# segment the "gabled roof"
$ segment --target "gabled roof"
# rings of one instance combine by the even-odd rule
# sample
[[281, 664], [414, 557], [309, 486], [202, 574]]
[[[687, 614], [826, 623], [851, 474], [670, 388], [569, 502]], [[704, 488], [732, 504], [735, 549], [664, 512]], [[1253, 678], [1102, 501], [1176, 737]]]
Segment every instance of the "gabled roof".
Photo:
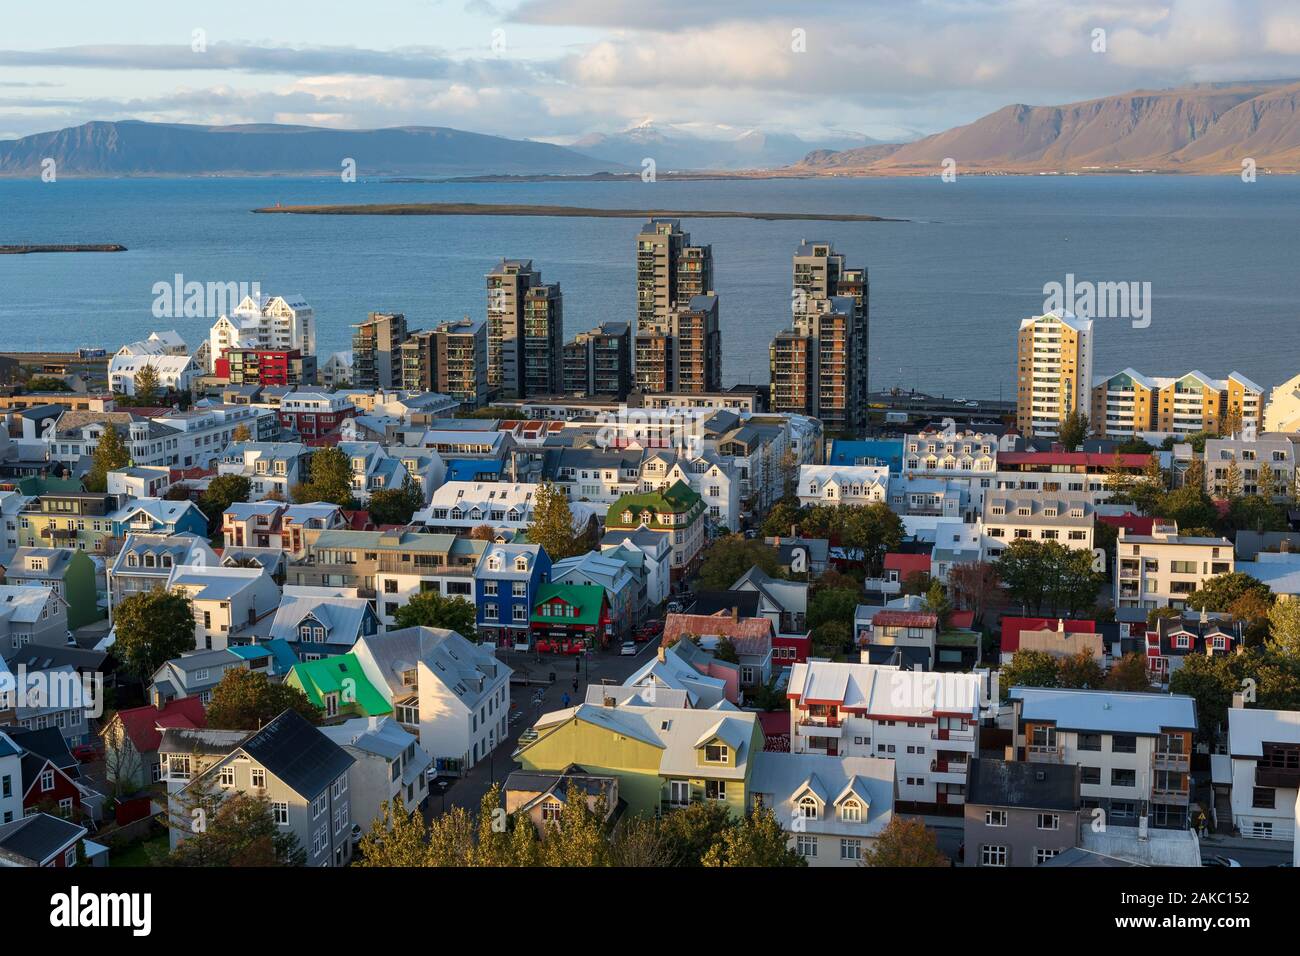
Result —
[[[597, 584], [565, 584], [547, 583], [539, 587], [533, 600], [533, 619], [540, 622], [552, 622], [595, 626], [599, 621], [602, 609], [607, 602], [605, 589]], [[539, 609], [549, 604], [554, 599], [558, 599], [576, 609], [576, 616], [555, 617], [540, 612]]]
[[60, 817], [45, 813], [38, 813], [30, 816], [26, 816], [0, 827], [0, 857], [26, 865], [41, 866], [54, 858], [72, 844], [86, 835], [87, 829]]
[[311, 799], [320, 793], [355, 762], [353, 758], [294, 710], [286, 710], [243, 743], [241, 750], [304, 798]]
[[196, 695], [171, 701], [164, 707], [160, 709], [150, 705], [119, 711], [117, 717], [122, 721], [124, 732], [136, 750], [142, 754], [158, 751], [165, 728], [190, 729], [206, 727], [206, 716], [202, 702]]
[[291, 671], [288, 679], [301, 688], [313, 705], [323, 709], [326, 695], [332, 694], [343, 695], [347, 692], [352, 695], [356, 706], [365, 716], [378, 716], [392, 713], [392, 706], [367, 678], [360, 662], [354, 654], [349, 653], [296, 663]]

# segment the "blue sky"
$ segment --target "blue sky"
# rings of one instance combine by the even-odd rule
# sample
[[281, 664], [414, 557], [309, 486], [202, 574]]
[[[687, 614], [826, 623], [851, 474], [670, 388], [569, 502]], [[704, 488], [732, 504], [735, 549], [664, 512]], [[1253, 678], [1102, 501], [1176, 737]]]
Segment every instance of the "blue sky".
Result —
[[[644, 121], [723, 138], [753, 127], [817, 138], [850, 131], [884, 139], [910, 138], [969, 121], [1010, 102], [1052, 103], [1191, 82], [1300, 76], [1300, 5], [1280, 0], [825, 0], [816, 3], [767, 0], [299, 0], [227, 0], [221, 4], [154, 0], [66, 0], [56, 5], [21, 2], [0, 7], [0, 139], [97, 120], [130, 118], [197, 123], [286, 122], [357, 128], [410, 124], [438, 125], [564, 143], [590, 132], [613, 132]], [[1093, 50], [1096, 29], [1106, 30], [1106, 51]], [[195, 30], [204, 30], [205, 50], [191, 49]]]

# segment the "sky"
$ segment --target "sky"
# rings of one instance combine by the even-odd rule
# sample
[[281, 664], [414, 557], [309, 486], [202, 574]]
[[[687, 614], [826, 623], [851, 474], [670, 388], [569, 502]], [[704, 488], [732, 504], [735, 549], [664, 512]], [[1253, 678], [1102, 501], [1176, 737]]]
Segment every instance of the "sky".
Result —
[[276, 122], [350, 128], [433, 124], [559, 144], [644, 123], [722, 139], [750, 129], [796, 134], [810, 141], [851, 134], [898, 142], [959, 125], [1011, 103], [1042, 105], [1197, 82], [1300, 77], [1300, 5], [1291, 0], [546, 0], [226, 0], [220, 3], [167, 0], [71, 0], [50, 4], [11, 1], [0, 7], [0, 140], [100, 120], [136, 119], [209, 124]]

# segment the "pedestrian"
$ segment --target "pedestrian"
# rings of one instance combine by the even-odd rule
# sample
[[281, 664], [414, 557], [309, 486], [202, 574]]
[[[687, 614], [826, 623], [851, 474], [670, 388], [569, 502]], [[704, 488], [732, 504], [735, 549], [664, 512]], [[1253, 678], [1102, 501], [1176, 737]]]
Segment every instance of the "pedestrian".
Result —
[[581, 668], [581, 657], [575, 657], [575, 672], [580, 672]]
[[573, 689], [575, 693], [577, 692], [579, 683], [579, 677], [575, 676], [572, 683]]
[[571, 698], [567, 692], [562, 695], [562, 707], [566, 708], [569, 707]]

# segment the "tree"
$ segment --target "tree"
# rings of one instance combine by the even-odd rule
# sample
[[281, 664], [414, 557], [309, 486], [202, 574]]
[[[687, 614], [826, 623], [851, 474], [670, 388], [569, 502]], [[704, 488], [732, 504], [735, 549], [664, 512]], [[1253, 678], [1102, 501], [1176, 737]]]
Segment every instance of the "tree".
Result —
[[1272, 594], [1266, 596], [1256, 591], [1248, 591], [1228, 604], [1226, 609], [1233, 619], [1242, 625], [1242, 642], [1249, 647], [1257, 647], [1267, 640], [1270, 630], [1270, 612], [1274, 604]]
[[336, 447], [323, 447], [312, 453], [309, 460], [309, 480], [293, 489], [294, 500], [300, 503], [323, 502], [335, 504], [343, 508], [353, 509], [358, 506], [352, 490], [352, 464], [347, 454]]
[[1041, 611], [1047, 590], [1047, 569], [1042, 558], [1040, 543], [1026, 539], [1016, 539], [1008, 545], [994, 563], [995, 571], [1011, 596], [1019, 602], [1025, 610]]
[[82, 483], [87, 491], [102, 493], [107, 490], [107, 473], [126, 467], [130, 462], [130, 454], [121, 436], [112, 422], [105, 422], [102, 426], [102, 432], [93, 454], [90, 468]]
[[231, 438], [231, 442], [235, 444], [252, 441], [252, 435], [247, 425], [240, 424], [232, 431]]
[[797, 528], [803, 516], [803, 511], [796, 498], [782, 498], [775, 503], [764, 518], [761, 529], [763, 535], [770, 537], [791, 535], [793, 528]]
[[720, 637], [717, 642], [713, 652], [714, 659], [724, 662], [739, 665], [739, 656], [734, 644], [729, 637]]
[[1279, 478], [1277, 473], [1268, 462], [1263, 462], [1259, 469], [1257, 483], [1257, 494], [1270, 503], [1281, 495]]
[[512, 851], [506, 811], [502, 805], [502, 791], [499, 784], [493, 783], [481, 799], [478, 820], [478, 833], [473, 865], [484, 867], [501, 867], [510, 866], [512, 862]]
[[993, 564], [982, 561], [956, 563], [949, 569], [948, 582], [950, 594], [958, 607], [972, 611], [976, 621], [981, 620], [985, 609], [1000, 593], [1001, 583], [996, 569]]
[[853, 649], [854, 641], [853, 625], [847, 620], [829, 620], [811, 630], [811, 643], [814, 656], [842, 660], [845, 654]]
[[1059, 686], [1059, 672], [1056, 660], [1052, 655], [1044, 651], [1018, 649], [1014, 653], [1010, 662], [1002, 667], [999, 687], [1003, 700], [1007, 699], [1011, 687], [1040, 687], [1049, 688]]
[[724, 831], [731, 823], [731, 814], [727, 805], [716, 801], [704, 801], [690, 804], [666, 815], [661, 822], [661, 834], [664, 841], [670, 866], [700, 866], [705, 855], [712, 846], [718, 834]]
[[705, 854], [700, 863], [707, 867], [803, 867], [808, 862], [790, 847], [790, 836], [779, 824], [770, 808], [764, 807], [752, 811], [740, 821], [733, 823], [721, 833], [719, 838]]
[[1227, 720], [1227, 712], [1235, 693], [1247, 692], [1251, 695], [1247, 702], [1261, 709], [1300, 710], [1300, 661], [1289, 655], [1275, 652], [1271, 645], [1265, 645], [1262, 649], [1235, 655], [1211, 655], [1195, 654], [1186, 656], [1181, 667], [1174, 671], [1170, 679], [1170, 692], [1195, 697], [1197, 705], [1198, 739], [1212, 743]]
[[68, 392], [72, 390], [68, 384], [61, 378], [53, 376], [34, 376], [25, 383], [25, 390], [29, 392]]
[[901, 594], [906, 595], [924, 595], [930, 587], [930, 572], [917, 569], [906, 573], [903, 577], [901, 583]]
[[439, 591], [430, 590], [413, 595], [406, 604], [399, 606], [394, 613], [395, 627], [401, 628], [421, 626], [443, 628], [455, 631], [470, 641], [477, 641], [475, 606], [463, 598], [443, 596]]
[[811, 628], [816, 628], [825, 623], [833, 621], [849, 623], [853, 621], [856, 608], [860, 601], [860, 592], [856, 589], [852, 590], [836, 588], [816, 588], [812, 594], [807, 607], [806, 623]]
[[1242, 475], [1239, 467], [1234, 459], [1230, 461], [1225, 472], [1222, 488], [1222, 497], [1230, 502], [1240, 497], [1242, 493]]
[[1151, 686], [1146, 659], [1142, 654], [1134, 652], [1122, 656], [1118, 661], [1114, 662], [1106, 676], [1104, 688], [1115, 691], [1136, 692], [1148, 691]]
[[[637, 816], [623, 821], [618, 828], [611, 843], [611, 865], [621, 868], [643, 868], [666, 867], [670, 862], [670, 853], [667, 840], [662, 833], [659, 821], [652, 817]], [[516, 865], [521, 865], [516, 855]]]
[[777, 550], [757, 540], [744, 538], [738, 535], [729, 535], [717, 539], [704, 553], [695, 584], [698, 590], [727, 590], [742, 576], [756, 565], [768, 576], [779, 576], [779, 558]]
[[1268, 646], [1274, 653], [1295, 661], [1300, 661], [1300, 600], [1277, 601], [1268, 611], [1268, 620], [1270, 632]]
[[861, 549], [863, 553], [863, 563], [870, 573], [879, 573], [885, 554], [900, 548], [904, 535], [904, 526], [901, 518], [885, 502], [877, 502], [864, 506], [842, 508], [843, 529], [841, 543], [848, 547]]
[[533, 823], [524, 813], [518, 812], [514, 816], [510, 836], [510, 846], [512, 865], [516, 867], [540, 867], [540, 847]]
[[1195, 610], [1205, 610], [1213, 612], [1227, 612], [1230, 606], [1246, 594], [1255, 594], [1272, 604], [1273, 595], [1268, 585], [1243, 572], [1231, 572], [1214, 576], [1203, 581], [1200, 588], [1187, 597], [1187, 606]]
[[146, 404], [153, 402], [156, 398], [161, 388], [161, 382], [157, 371], [152, 363], [147, 363], [134, 374], [134, 397], [139, 401]]
[[1109, 501], [1113, 503], [1131, 502], [1135, 484], [1134, 479], [1125, 466], [1121, 452], [1116, 449], [1112, 463], [1107, 468], [1105, 483], [1110, 495]]
[[473, 816], [461, 806], [453, 806], [445, 812], [434, 818], [429, 827], [428, 865], [442, 867], [465, 867], [474, 865], [475, 847], [475, 822]]
[[1088, 417], [1081, 411], [1076, 409], [1067, 415], [1061, 425], [1059, 433], [1059, 440], [1067, 451], [1074, 451], [1082, 444], [1087, 437], [1089, 429]]
[[1247, 530], [1259, 532], [1282, 531], [1290, 530], [1285, 507], [1273, 500], [1260, 495], [1250, 495], [1234, 499], [1230, 502], [1226, 520], [1226, 531], [1233, 532], [1239, 530]]
[[936, 579], [931, 581], [922, 605], [923, 610], [937, 617], [938, 630], [941, 632], [946, 629], [947, 623], [953, 609], [942, 582]]
[[469, 539], [491, 542], [495, 540], [496, 534], [495, 530], [490, 524], [481, 524], [472, 528], [469, 534]]
[[399, 795], [392, 804], [385, 800], [381, 806], [381, 814], [372, 821], [369, 830], [363, 834], [353, 865], [363, 867], [417, 867], [430, 865], [428, 833], [423, 814], [406, 810], [402, 799]]
[[257, 730], [287, 710], [294, 710], [313, 724], [320, 724], [322, 714], [301, 690], [288, 684], [271, 682], [265, 673], [242, 668], [233, 668], [226, 671], [214, 689], [207, 710], [207, 727], [214, 729], [239, 730]]
[[543, 482], [538, 488], [534, 496], [533, 519], [527, 530], [527, 537], [529, 541], [542, 547], [554, 562], [583, 553], [582, 536], [575, 533], [572, 513], [565, 493], [549, 482]]
[[201, 494], [198, 505], [208, 519], [210, 532], [215, 533], [221, 527], [223, 514], [234, 503], [247, 501], [251, 492], [251, 485], [248, 478], [238, 474], [217, 475], [210, 480], [207, 489]]
[[793, 499], [797, 488], [800, 466], [799, 458], [792, 448], [787, 448], [780, 459], [779, 470], [782, 488], [782, 499]]
[[1089, 651], [1085, 649], [1058, 661], [1058, 686], [1063, 688], [1084, 689], [1100, 689], [1105, 681], [1105, 674], [1097, 658]]
[[950, 865], [950, 861], [938, 848], [936, 835], [918, 819], [894, 816], [879, 837], [874, 847], [864, 855], [864, 865], [874, 867], [941, 867]]
[[1093, 555], [1088, 551], [1067, 548], [1055, 541], [1049, 541], [1044, 544], [1043, 554], [1048, 570], [1048, 595], [1053, 611], [1064, 611], [1073, 615], [1095, 606], [1105, 576], [1093, 570]]
[[605, 824], [607, 805], [603, 793], [594, 802], [594, 806], [589, 804], [586, 793], [570, 780], [558, 820], [549, 820], [541, 846], [541, 864], [550, 867], [600, 867], [609, 865], [610, 851]]
[[110, 649], [125, 671], [144, 683], [166, 662], [196, 648], [195, 624], [192, 602], [188, 597], [158, 587], [150, 591], [133, 593], [116, 604], [114, 616], [115, 642]]
[[410, 523], [415, 512], [424, 506], [423, 494], [418, 486], [408, 475], [401, 488], [389, 488], [378, 490], [372, 493], [367, 504], [367, 509], [372, 519], [379, 525], [405, 525]]
[[214, 867], [267, 867], [300, 866], [305, 862], [305, 855], [292, 832], [275, 824], [270, 802], [263, 796], [237, 793], [223, 799], [208, 800], [197, 817], [192, 816], [184, 837], [167, 859], [168, 865]]
[[1142, 477], [1132, 482], [1129, 492], [1129, 497], [1139, 511], [1146, 515], [1152, 515], [1161, 499], [1168, 491], [1167, 479], [1157, 457], [1153, 454], [1149, 458]]

